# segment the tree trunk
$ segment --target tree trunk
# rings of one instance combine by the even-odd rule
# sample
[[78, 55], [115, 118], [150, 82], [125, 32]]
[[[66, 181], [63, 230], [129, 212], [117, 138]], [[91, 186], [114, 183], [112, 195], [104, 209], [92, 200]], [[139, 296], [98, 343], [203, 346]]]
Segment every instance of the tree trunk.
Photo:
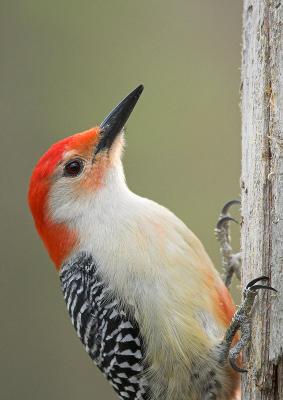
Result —
[[271, 292], [262, 290], [256, 300], [253, 314], [252, 331], [252, 342], [244, 357], [244, 362], [249, 372], [242, 377], [242, 400], [258, 399], [283, 400], [283, 221], [283, 52], [283, 4], [278, 0], [244, 0], [243, 21], [242, 87], [242, 172], [241, 183], [242, 205], [242, 237], [241, 241], [243, 262], [242, 271], [242, 281], [244, 286], [249, 280], [265, 274], [271, 278], [271, 285], [278, 290], [278, 295], [273, 296]]

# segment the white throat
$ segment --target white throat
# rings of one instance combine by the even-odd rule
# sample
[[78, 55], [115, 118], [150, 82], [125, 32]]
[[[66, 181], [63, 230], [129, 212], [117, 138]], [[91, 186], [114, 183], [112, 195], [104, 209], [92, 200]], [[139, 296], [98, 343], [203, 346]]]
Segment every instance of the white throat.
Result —
[[[139, 269], [138, 263], [138, 251], [140, 251], [140, 239], [143, 234], [142, 225], [142, 220], [146, 217], [148, 208], [153, 202], [147, 199], [138, 196], [130, 191], [126, 183], [123, 170], [122, 163], [120, 162], [108, 171], [105, 184], [96, 194], [84, 200], [81, 206], [84, 211], [81, 215], [75, 222], [75, 228], [79, 233], [80, 241], [79, 250], [83, 250], [91, 253], [96, 261], [102, 273], [108, 276], [110, 282], [115, 282], [116, 278], [120, 277], [119, 281], [122, 286], [129, 284], [128, 277], [131, 271]], [[140, 268], [144, 269], [144, 253], [140, 258], [142, 264]]]

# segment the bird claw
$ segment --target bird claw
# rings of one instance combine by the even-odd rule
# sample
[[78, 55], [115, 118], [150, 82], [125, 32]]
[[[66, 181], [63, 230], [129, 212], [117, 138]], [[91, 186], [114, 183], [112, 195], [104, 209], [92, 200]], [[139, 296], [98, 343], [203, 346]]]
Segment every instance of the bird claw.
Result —
[[234, 222], [238, 224], [236, 220], [229, 215], [229, 211], [232, 206], [237, 204], [241, 204], [239, 200], [231, 200], [224, 205], [221, 211], [216, 227], [215, 232], [217, 239], [220, 243], [220, 250], [222, 257], [222, 262], [224, 269], [224, 280], [226, 287], [229, 287], [231, 283], [234, 272], [239, 280], [240, 280], [241, 253], [233, 253], [233, 250], [231, 244], [230, 230], [229, 229], [230, 222]]
[[241, 204], [240, 200], [234, 199], [232, 200], [231, 200], [225, 203], [221, 211], [221, 215], [225, 216], [226, 215], [228, 214], [229, 210], [231, 207], [232, 206], [237, 204], [239, 205]]
[[[234, 370], [240, 373], [245, 373], [248, 371], [237, 365], [237, 359], [243, 348], [249, 343], [251, 336], [251, 328], [250, 324], [251, 320], [251, 312], [254, 301], [260, 289], [278, 292], [274, 288], [268, 285], [258, 284], [261, 281], [266, 281], [267, 284], [270, 278], [266, 276], [261, 276], [250, 281], [246, 286], [243, 293], [244, 300], [235, 314], [226, 332], [225, 337], [222, 343], [220, 343], [220, 352], [218, 347], [219, 362], [222, 363], [227, 359]], [[239, 223], [229, 215], [229, 211], [232, 206], [237, 204], [241, 204], [239, 200], [231, 200], [224, 205], [221, 211], [216, 227], [215, 232], [217, 239], [220, 243], [220, 248], [224, 270], [224, 280], [226, 287], [230, 286], [234, 272], [240, 281], [240, 277], [241, 253], [234, 253], [231, 244], [230, 229], [230, 223], [232, 222]], [[241, 331], [241, 336], [238, 342], [232, 347], [231, 347], [233, 339], [238, 331]]]
[[228, 223], [232, 221], [236, 223], [237, 225], [238, 223], [238, 221], [237, 221], [233, 218], [229, 216], [223, 216], [225, 217], [220, 217], [220, 218], [217, 223], [216, 228], [218, 230], [219, 230], [225, 229], [226, 231], [227, 227]]
[[[251, 328], [250, 324], [251, 316], [251, 312], [254, 301], [259, 289], [269, 290], [277, 292], [277, 290], [272, 287], [268, 285], [257, 285], [256, 283], [260, 281], [269, 281], [269, 278], [265, 276], [261, 276], [249, 282], [246, 286], [244, 290], [244, 300], [243, 302], [235, 314], [227, 331], [224, 339], [224, 343], [226, 348], [230, 348], [229, 352], [228, 357], [231, 367], [239, 373], [244, 373], [248, 371], [242, 368], [237, 365], [236, 361], [240, 353], [245, 346], [249, 343], [251, 336]], [[239, 329], [241, 332], [241, 337], [237, 343], [231, 348], [230, 347], [233, 339]]]
[[246, 369], [244, 369], [238, 366], [235, 359], [230, 355], [229, 356], [229, 362], [231, 366], [236, 372], [241, 373], [246, 373], [249, 371]]
[[261, 276], [252, 280], [246, 285], [245, 290], [251, 288], [253, 285], [254, 287], [254, 284], [260, 281], [267, 280], [269, 280], [269, 277], [265, 276]]

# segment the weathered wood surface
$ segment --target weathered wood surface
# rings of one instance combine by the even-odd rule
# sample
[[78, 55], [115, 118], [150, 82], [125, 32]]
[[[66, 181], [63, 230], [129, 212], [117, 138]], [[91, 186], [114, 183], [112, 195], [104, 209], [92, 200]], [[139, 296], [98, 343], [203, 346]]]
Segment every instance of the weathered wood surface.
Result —
[[283, 400], [283, 134], [282, 130], [283, 124], [283, 1], [277, 0], [244, 0], [243, 21], [242, 87], [242, 172], [241, 183], [242, 205], [242, 237], [241, 241], [243, 262], [242, 276], [243, 284], [260, 275], [271, 276], [271, 283], [278, 291], [278, 297], [270, 292], [261, 293], [257, 298], [254, 310], [252, 329], [252, 343], [244, 358], [249, 370], [248, 374], [242, 378], [242, 400], [261, 399]]

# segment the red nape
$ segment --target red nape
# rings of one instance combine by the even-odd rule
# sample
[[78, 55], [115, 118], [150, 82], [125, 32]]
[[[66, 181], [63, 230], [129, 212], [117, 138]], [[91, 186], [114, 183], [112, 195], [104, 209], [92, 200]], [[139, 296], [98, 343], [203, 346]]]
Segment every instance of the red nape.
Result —
[[49, 254], [58, 271], [62, 264], [75, 247], [77, 241], [75, 233], [71, 231], [62, 224], [48, 224], [41, 229], [41, 233], [38, 227], [37, 228], [47, 249]]
[[62, 224], [54, 223], [51, 220], [48, 211], [48, 196], [52, 183], [52, 177], [55, 169], [63, 157], [65, 152], [72, 150], [80, 152], [89, 146], [94, 146], [99, 136], [99, 128], [97, 127], [68, 137], [52, 145], [48, 151], [41, 157], [34, 170], [30, 182], [28, 200], [29, 204], [35, 223], [37, 229], [49, 253], [57, 268], [59, 268], [62, 262], [71, 251], [75, 245], [76, 241], [76, 237], [75, 233], [70, 231], [67, 227]]
[[35, 223], [36, 228], [45, 245], [52, 260], [55, 264], [58, 270], [63, 261], [75, 246], [76, 240], [75, 234], [62, 224], [52, 223], [48, 214], [48, 205], [47, 207], [49, 188], [49, 180], [45, 179], [37, 180], [34, 173], [30, 184], [29, 197], [29, 203]]

